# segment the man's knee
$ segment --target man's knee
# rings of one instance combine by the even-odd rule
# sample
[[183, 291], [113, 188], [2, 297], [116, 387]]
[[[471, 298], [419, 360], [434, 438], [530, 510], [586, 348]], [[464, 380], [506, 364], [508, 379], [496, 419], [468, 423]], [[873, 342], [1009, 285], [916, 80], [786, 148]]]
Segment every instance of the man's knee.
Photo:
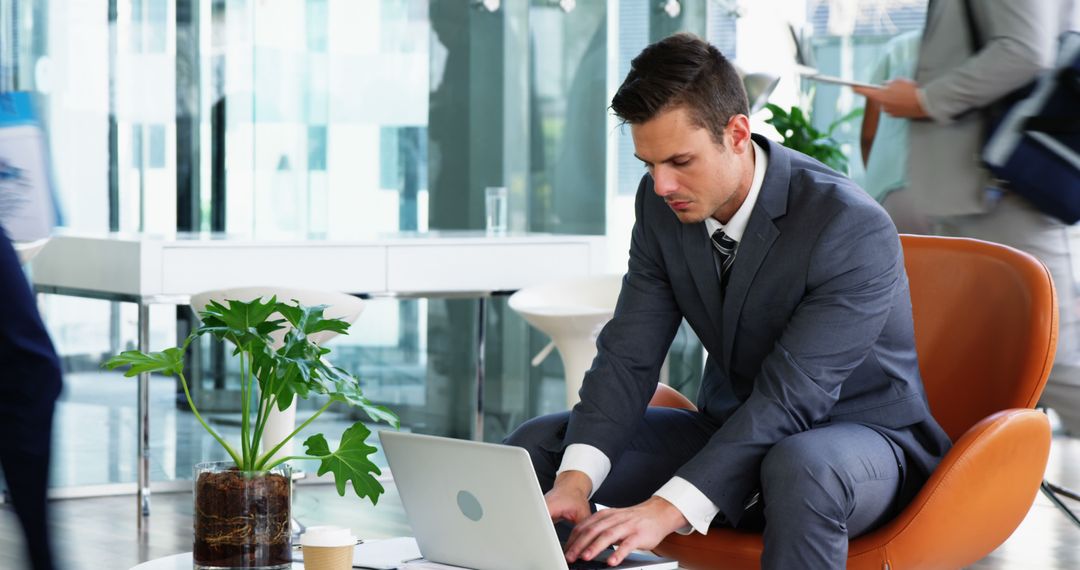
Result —
[[515, 446], [524, 448], [532, 453], [533, 449], [540, 447], [549, 447], [552, 442], [561, 441], [565, 435], [568, 418], [568, 413], [559, 413], [533, 418], [523, 423], [503, 440], [503, 444]]
[[802, 505], [815, 510], [830, 508], [844, 509], [842, 499], [851, 494], [837, 468], [828, 462], [824, 455], [797, 437], [790, 437], [777, 443], [767, 454], [761, 467], [762, 492], [766, 505], [778, 506], [782, 504], [789, 506]]
[[542, 489], [546, 492], [553, 484], [555, 473], [561, 461], [563, 442], [568, 421], [569, 413], [565, 412], [531, 419], [525, 422], [503, 440], [504, 444], [523, 448], [528, 452]]

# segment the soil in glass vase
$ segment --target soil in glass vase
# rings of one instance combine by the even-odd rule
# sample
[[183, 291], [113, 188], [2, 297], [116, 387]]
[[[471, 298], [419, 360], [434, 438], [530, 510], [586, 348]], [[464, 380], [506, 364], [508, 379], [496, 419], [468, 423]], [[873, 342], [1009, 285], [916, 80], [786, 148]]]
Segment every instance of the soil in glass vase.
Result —
[[284, 464], [264, 473], [246, 473], [236, 469], [233, 462], [202, 463], [196, 466], [194, 497], [195, 504], [193, 556], [196, 570], [246, 569], [270, 570], [291, 568], [290, 504], [290, 467]]

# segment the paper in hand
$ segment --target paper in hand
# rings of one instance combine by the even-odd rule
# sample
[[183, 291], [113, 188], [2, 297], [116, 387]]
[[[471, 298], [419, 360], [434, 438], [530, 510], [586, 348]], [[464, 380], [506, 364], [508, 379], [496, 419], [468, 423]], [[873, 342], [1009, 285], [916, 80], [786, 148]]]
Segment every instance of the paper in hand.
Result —
[[54, 210], [44, 136], [32, 110], [29, 94], [24, 92], [0, 93], [0, 225], [13, 242], [32, 242], [48, 237], [55, 222]]
[[806, 78], [813, 81], [844, 86], [869, 88], [872, 89], [879, 89], [883, 87], [882, 85], [868, 83], [845, 79], [837, 77], [822, 74], [808, 75]]

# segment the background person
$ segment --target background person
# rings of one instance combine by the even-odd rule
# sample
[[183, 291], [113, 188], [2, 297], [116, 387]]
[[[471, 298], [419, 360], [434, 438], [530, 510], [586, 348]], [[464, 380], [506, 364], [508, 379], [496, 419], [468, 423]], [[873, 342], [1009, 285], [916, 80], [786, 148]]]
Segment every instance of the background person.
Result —
[[19, 263], [17, 255], [5, 232], [0, 227], [0, 298], [7, 300], [4, 315], [0, 320], [0, 434], [0, 460], [12, 504], [24, 531], [31, 567], [35, 570], [51, 570], [54, 566], [49, 534], [46, 495], [48, 485], [54, 408], [62, 386], [60, 366], [51, 341], [36, 308], [36, 301]]
[[[1080, 435], [1080, 290], [1074, 276], [1071, 227], [1037, 209], [1024, 198], [995, 186], [979, 160], [988, 124], [981, 110], [1030, 82], [1053, 65], [1059, 33], [1074, 27], [1073, 3], [1066, 0], [1011, 1], [1007, 0], [936, 0], [930, 3], [914, 80], [896, 79], [881, 89], [855, 88], [891, 116], [910, 119], [908, 167], [909, 186], [916, 210], [932, 218], [934, 234], [975, 238], [1011, 246], [1032, 254], [1046, 264], [1053, 277], [1060, 307], [1058, 350], [1041, 402], [1057, 411], [1067, 431]], [[968, 26], [968, 8], [984, 43], [978, 50]]]

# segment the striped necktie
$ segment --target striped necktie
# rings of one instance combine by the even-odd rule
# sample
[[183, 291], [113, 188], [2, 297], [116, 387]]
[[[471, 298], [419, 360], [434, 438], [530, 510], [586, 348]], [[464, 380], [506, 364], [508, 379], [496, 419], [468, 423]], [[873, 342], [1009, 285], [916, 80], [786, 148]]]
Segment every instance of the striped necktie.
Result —
[[721, 269], [721, 280], [726, 282], [726, 277], [735, 257], [737, 242], [726, 235], [722, 229], [718, 229], [711, 235], [711, 241], [718, 258], [719, 265]]

